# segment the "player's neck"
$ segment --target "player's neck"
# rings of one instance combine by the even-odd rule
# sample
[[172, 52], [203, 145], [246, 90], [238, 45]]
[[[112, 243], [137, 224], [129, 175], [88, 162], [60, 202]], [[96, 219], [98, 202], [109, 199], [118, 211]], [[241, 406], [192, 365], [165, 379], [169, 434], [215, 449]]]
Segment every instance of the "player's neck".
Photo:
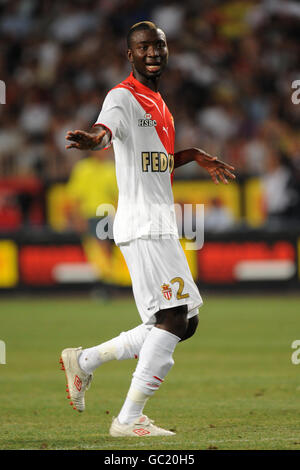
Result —
[[156, 77], [152, 79], [148, 79], [144, 76], [135, 70], [133, 70], [133, 74], [134, 78], [142, 84], [147, 87], [153, 91], [157, 93], [158, 92], [159, 84], [159, 77]]

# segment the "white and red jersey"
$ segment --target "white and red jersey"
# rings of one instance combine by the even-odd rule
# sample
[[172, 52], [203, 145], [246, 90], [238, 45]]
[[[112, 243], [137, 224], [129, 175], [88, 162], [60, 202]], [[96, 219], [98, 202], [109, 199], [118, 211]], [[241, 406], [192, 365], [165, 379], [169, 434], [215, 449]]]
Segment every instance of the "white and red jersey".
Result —
[[118, 207], [114, 223], [114, 239], [116, 244], [121, 244], [142, 237], [149, 237], [156, 238], [164, 235], [178, 237], [178, 233], [171, 182], [171, 178], [174, 166], [174, 146], [175, 134], [173, 118], [171, 114], [159, 93], [153, 91], [135, 79], [131, 73], [129, 77], [109, 92], [104, 101], [103, 106], [95, 125], [103, 125], [111, 131], [115, 157], [117, 183], [119, 191]]

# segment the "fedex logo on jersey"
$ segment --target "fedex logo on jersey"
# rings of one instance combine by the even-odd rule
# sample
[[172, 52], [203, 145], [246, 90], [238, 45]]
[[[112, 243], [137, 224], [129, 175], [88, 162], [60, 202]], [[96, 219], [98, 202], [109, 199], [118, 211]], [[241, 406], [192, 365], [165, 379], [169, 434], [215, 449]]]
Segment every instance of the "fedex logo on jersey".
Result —
[[166, 153], [162, 152], [142, 152], [141, 156], [142, 160], [142, 172], [150, 172], [148, 171], [156, 172], [164, 172], [168, 170], [171, 174], [174, 168], [174, 155], [170, 154], [166, 155]]
[[144, 119], [138, 119], [138, 126], [141, 127], [153, 127], [157, 126], [157, 124], [156, 120], [153, 120], [151, 114], [146, 113], [144, 117]]

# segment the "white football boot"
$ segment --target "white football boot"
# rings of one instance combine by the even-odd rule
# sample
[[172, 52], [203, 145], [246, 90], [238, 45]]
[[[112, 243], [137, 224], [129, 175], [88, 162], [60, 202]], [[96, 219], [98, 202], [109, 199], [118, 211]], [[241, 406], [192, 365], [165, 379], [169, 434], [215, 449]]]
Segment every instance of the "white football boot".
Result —
[[154, 421], [150, 419], [147, 416], [143, 415], [130, 424], [121, 424], [118, 420], [118, 418], [114, 418], [109, 431], [111, 436], [116, 437], [123, 437], [127, 436], [136, 437], [167, 436], [171, 436], [176, 434], [175, 433], [164, 429], [154, 425]]
[[93, 377], [93, 374], [88, 374], [83, 371], [79, 366], [78, 361], [79, 356], [82, 350], [82, 346], [77, 348], [68, 348], [63, 350], [61, 354], [60, 362], [61, 366], [61, 370], [64, 370], [65, 372], [67, 384], [66, 388], [67, 394], [67, 398], [70, 399], [70, 404], [72, 407], [82, 413], [85, 409], [85, 392], [89, 387]]

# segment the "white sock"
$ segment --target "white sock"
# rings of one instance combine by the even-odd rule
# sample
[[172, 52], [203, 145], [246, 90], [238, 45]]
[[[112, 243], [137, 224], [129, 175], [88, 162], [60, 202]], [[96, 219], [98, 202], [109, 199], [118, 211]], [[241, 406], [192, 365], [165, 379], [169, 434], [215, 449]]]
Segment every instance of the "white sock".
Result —
[[89, 348], [83, 350], [79, 358], [79, 365], [82, 370], [87, 373], [90, 374], [103, 363], [113, 360], [121, 360], [133, 358], [138, 358], [140, 350], [152, 326], [148, 326], [142, 324], [137, 327], [126, 332], [123, 332], [118, 336], [97, 346]]
[[133, 422], [142, 415], [143, 410], [146, 403], [150, 395], [137, 390], [131, 385], [124, 403], [120, 412], [118, 416], [118, 419], [121, 424], [128, 424]]
[[122, 408], [117, 418], [121, 424], [129, 424], [142, 415], [144, 407], [148, 398], [159, 388], [174, 363], [172, 356], [175, 348], [180, 339], [179, 337], [165, 330], [155, 327], [153, 327], [146, 338], [140, 351], [140, 357], [135, 372], [134, 372], [130, 388]]

